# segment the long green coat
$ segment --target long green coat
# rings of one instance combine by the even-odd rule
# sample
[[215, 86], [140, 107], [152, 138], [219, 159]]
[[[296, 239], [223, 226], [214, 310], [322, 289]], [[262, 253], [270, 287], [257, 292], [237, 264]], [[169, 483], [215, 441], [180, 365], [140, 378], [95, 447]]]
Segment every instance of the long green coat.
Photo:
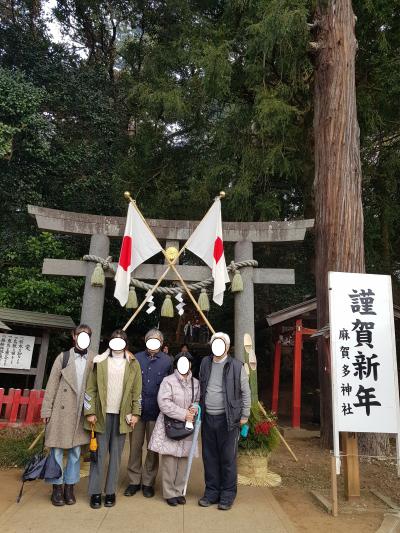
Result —
[[[108, 363], [109, 349], [103, 354], [99, 355], [94, 358], [94, 366], [89, 376], [86, 389], [84, 405], [85, 424], [85, 428], [91, 429], [86, 417], [90, 415], [96, 414], [97, 420], [95, 427], [95, 431], [99, 433], [105, 433], [105, 428], [107, 397]], [[122, 435], [132, 431], [131, 427], [126, 420], [126, 416], [130, 414], [140, 416], [141, 412], [141, 398], [142, 384], [141, 369], [139, 363], [133, 355], [129, 355], [125, 371], [123, 383], [123, 391], [120, 409], [120, 423], [119, 430]]]

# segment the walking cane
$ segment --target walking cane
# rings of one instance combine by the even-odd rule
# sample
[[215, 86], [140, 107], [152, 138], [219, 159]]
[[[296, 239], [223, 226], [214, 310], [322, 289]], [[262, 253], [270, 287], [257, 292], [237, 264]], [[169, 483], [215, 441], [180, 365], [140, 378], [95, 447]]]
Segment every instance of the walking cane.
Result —
[[184, 488], [182, 492], [182, 496], [186, 496], [186, 493], [192, 464], [196, 448], [196, 444], [197, 442], [201, 424], [201, 408], [198, 404], [194, 404], [197, 405], [198, 411], [196, 419], [195, 426], [192, 443], [188, 458], [188, 462], [186, 471], [185, 476], [185, 481]]

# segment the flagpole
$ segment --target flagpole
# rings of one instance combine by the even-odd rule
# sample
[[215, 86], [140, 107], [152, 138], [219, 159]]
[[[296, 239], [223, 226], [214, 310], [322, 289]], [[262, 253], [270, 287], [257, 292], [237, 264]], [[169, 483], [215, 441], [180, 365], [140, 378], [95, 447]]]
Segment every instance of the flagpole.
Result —
[[[136, 210], [139, 215], [146, 226], [156, 239], [153, 231], [144, 217], [137, 205], [136, 200], [133, 199], [129, 191], [125, 191], [124, 196], [128, 201], [132, 203]], [[186, 248], [191, 239], [192, 235], [190, 236], [182, 247], [178, 252], [177, 256], [172, 260], [174, 265]], [[214, 202], [218, 199], [223, 199], [226, 195], [225, 191], [220, 191], [219, 195], [214, 198]], [[203, 218], [204, 219], [212, 208], [212, 204], [206, 213]], [[173, 265], [169, 265], [170, 268]], [[171, 263], [171, 261], [168, 262]]]
[[136, 317], [146, 304], [148, 301], [150, 297], [155, 291], [161, 283], [166, 276], [170, 269], [170, 266], [169, 266], [154, 286], [150, 289], [145, 298], [125, 325], [122, 329], [125, 331]]
[[[172, 268], [195, 307], [212, 333], [216, 333], [214, 329], [196, 301], [186, 283], [178, 271], [175, 265], [176, 262], [186, 247], [186, 246], [190, 239], [189, 238], [173, 260], [171, 261], [164, 250], [162, 250], [163, 254], [168, 262], [168, 267], [164, 273], [158, 281], [156, 285], [154, 285], [142, 303], [138, 308], [124, 327], [123, 330], [127, 328], [147, 302], [148, 299], [154, 292], [161, 283], [171, 268]], [[139, 215], [150, 232], [155, 236], [153, 231], [137, 206], [136, 201], [132, 199], [130, 192], [127, 190], [124, 194], [125, 198], [131, 202]], [[221, 191], [217, 197], [221, 199], [225, 197], [225, 192]]]
[[[188, 295], [192, 301], [199, 313], [210, 330], [213, 334], [215, 334], [215, 330], [214, 329], [205, 315], [198, 304], [198, 303], [193, 296], [189, 288], [176, 268], [176, 266], [170, 262], [170, 267], [173, 269], [177, 276], [179, 280], [185, 289]], [[169, 262], [169, 260], [166, 254], [165, 255], [165, 256]]]
[[[220, 193], [214, 198], [214, 202], [218, 199], [220, 200], [224, 198], [225, 198], [226, 194], [225, 191], [220, 191]], [[192, 233], [187, 240], [181, 250], [182, 251], [186, 248], [192, 238], [194, 232], [192, 232]], [[213, 206], [213, 204], [212, 204], [204, 216], [202, 220], [206, 217], [211, 210]], [[199, 223], [200, 224], [201, 220]], [[196, 227], [195, 230], [197, 227], [196, 225]]]

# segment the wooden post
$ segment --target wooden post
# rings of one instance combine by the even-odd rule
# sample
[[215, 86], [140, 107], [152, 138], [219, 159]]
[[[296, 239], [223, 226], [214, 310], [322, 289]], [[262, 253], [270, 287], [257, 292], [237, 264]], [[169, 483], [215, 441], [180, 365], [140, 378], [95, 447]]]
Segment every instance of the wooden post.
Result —
[[3, 396], [3, 401], [6, 401], [4, 416], [3, 418], [8, 422], [9, 422], [11, 412], [13, 403], [14, 393], [15, 395], [15, 389], [11, 387], [8, 391], [8, 395], [4, 397]]
[[28, 389], [24, 389], [22, 392], [22, 396], [23, 398], [27, 398], [26, 403], [21, 404], [19, 415], [19, 416], [22, 421], [24, 421], [26, 417], [27, 407], [28, 406], [30, 390]]
[[11, 405], [10, 417], [9, 418], [9, 423], [12, 424], [16, 423], [20, 406], [21, 390], [17, 388], [14, 392], [13, 398], [13, 402]]
[[349, 433], [343, 432], [341, 434], [343, 458], [344, 484], [345, 499], [350, 500], [360, 497], [360, 484], [359, 463], [358, 448], [357, 435], [354, 433]]
[[296, 428], [300, 428], [301, 402], [301, 376], [302, 354], [302, 319], [296, 319], [294, 348], [293, 367], [293, 384], [292, 407], [292, 427]]
[[48, 350], [49, 342], [49, 330], [44, 330], [43, 332], [38, 361], [37, 366], [35, 379], [34, 384], [34, 389], [40, 389], [42, 388], [45, 370]]
[[337, 482], [336, 463], [336, 459], [334, 455], [332, 455], [331, 458], [331, 479], [332, 501], [332, 515], [335, 517], [339, 516], [338, 515], [338, 499]]
[[281, 362], [281, 341], [277, 340], [275, 343], [274, 362], [273, 380], [272, 401], [272, 410], [274, 413], [278, 413], [279, 395], [280, 372]]

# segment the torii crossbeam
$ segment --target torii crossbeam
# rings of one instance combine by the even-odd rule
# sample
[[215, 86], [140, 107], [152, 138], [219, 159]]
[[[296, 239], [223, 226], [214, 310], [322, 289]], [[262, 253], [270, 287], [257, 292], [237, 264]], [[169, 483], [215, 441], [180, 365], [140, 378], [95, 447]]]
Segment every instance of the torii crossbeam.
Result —
[[[68, 212], [30, 205], [27, 212], [35, 217], [40, 229], [56, 233], [91, 235], [89, 254], [105, 258], [109, 255], [110, 238], [121, 238], [124, 232], [125, 218]], [[253, 260], [253, 243], [299, 242], [303, 240], [307, 229], [312, 228], [315, 222], [311, 219], [293, 221], [249, 222], [223, 222], [224, 242], [235, 242], [235, 262]], [[235, 345], [239, 348], [236, 353], [237, 358], [243, 359], [242, 347], [244, 334], [249, 333], [254, 340], [254, 284], [295, 284], [295, 275], [293, 269], [260, 268], [246, 267], [241, 270], [244, 287], [244, 291], [235, 293]], [[95, 351], [99, 346], [105, 287], [92, 287], [90, 281], [95, 265], [84, 261], [49, 259], [45, 258], [42, 273], [50, 275], [85, 276], [86, 280], [82, 304], [81, 321], [89, 324], [93, 328], [92, 346]], [[157, 238], [166, 241], [166, 247], [173, 246], [180, 250], [180, 242], [186, 242], [198, 223], [197, 221], [150, 219], [147, 222]], [[202, 281], [210, 277], [210, 269], [205, 266], [178, 265], [177, 269], [186, 282]], [[165, 265], [143, 264], [133, 274], [136, 279], [158, 280], [165, 269]], [[177, 280], [176, 274], [171, 270], [165, 278], [167, 280]], [[112, 277], [112, 272], [106, 272], [106, 277]]]

